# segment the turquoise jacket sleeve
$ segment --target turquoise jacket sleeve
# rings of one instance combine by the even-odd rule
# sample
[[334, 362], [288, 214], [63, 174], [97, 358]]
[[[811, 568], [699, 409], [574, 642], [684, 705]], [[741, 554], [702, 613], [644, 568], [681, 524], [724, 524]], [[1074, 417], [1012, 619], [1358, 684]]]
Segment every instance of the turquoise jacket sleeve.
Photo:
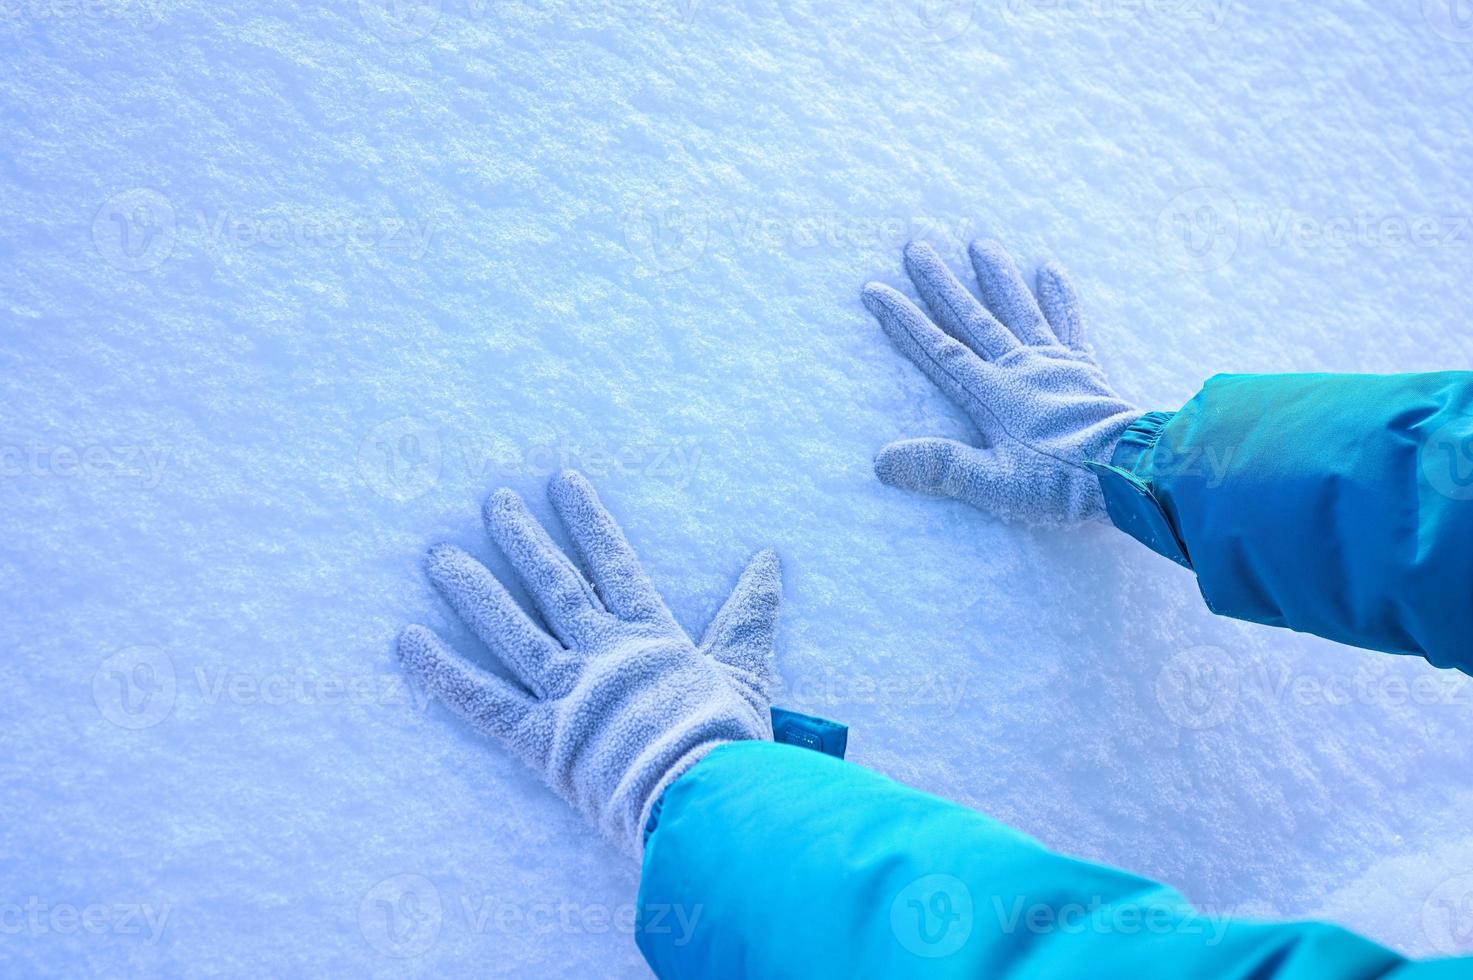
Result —
[[1413, 980], [1469, 975], [1470, 963], [1452, 960], [1413, 962], [1339, 928], [1315, 923], [1256, 923], [1205, 916], [1161, 884], [1111, 868], [1063, 857], [988, 817], [814, 751], [764, 741], [721, 745], [667, 789], [644, 855], [636, 938], [647, 961], [660, 978], [877, 978], [999, 980], [1094, 977], [1251, 978], [1284, 980], [1388, 977]]
[[1362, 648], [1423, 656], [1433, 664], [1473, 673], [1473, 501], [1473, 372], [1401, 375], [1218, 375], [1177, 413], [1150, 412], [1127, 430], [1108, 465], [1095, 464], [1112, 522], [1158, 552], [1194, 570], [1209, 609], [1226, 616], [1303, 631]]

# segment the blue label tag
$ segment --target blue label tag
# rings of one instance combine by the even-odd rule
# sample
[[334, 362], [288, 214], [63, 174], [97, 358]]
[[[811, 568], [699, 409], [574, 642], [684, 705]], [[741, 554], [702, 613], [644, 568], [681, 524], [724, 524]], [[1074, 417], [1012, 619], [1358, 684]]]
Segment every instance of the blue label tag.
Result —
[[847, 746], [848, 726], [825, 719], [774, 706], [771, 711], [774, 740], [779, 743], [788, 744], [819, 751], [839, 759], [843, 759]]

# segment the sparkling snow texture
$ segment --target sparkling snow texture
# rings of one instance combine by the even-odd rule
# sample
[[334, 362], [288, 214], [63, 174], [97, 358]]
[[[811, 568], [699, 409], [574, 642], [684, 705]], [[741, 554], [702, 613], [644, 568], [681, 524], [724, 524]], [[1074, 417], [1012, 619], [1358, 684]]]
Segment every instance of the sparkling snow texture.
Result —
[[646, 976], [629, 932], [638, 870], [499, 748], [405, 687], [392, 653], [398, 628], [416, 620], [473, 649], [422, 573], [425, 549], [449, 540], [505, 571], [477, 519], [485, 494], [507, 484], [549, 518], [542, 485], [561, 466], [581, 467], [621, 521], [680, 621], [697, 634], [758, 547], [780, 552], [787, 581], [778, 649], [787, 705], [850, 722], [852, 760], [995, 815], [1065, 851], [1166, 879], [1213, 912], [1327, 917], [1418, 955], [1473, 948], [1473, 689], [1422, 664], [1211, 617], [1187, 574], [1108, 527], [1037, 531], [883, 487], [870, 469], [877, 448], [902, 436], [973, 436], [964, 415], [893, 349], [858, 297], [873, 277], [905, 289], [901, 246], [924, 237], [958, 270], [970, 237], [999, 237], [1027, 268], [1058, 258], [1077, 279], [1100, 360], [1123, 395], [1146, 409], [1175, 408], [1215, 371], [1405, 371], [1469, 366], [1473, 348], [1473, 28], [1449, 0], [1002, 0], [916, 5], [898, 0], [371, 0], [292, 4], [190, 0], [8, 0], [0, 4], [0, 516], [6, 751], [0, 766], [0, 971], [7, 975]]

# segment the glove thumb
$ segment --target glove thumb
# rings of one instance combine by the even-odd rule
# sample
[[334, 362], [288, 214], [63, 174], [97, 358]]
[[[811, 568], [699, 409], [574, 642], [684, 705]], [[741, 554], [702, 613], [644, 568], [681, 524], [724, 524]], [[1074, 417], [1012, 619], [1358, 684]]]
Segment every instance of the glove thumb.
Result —
[[919, 438], [893, 442], [885, 446], [876, 457], [874, 465], [876, 476], [887, 486], [938, 496], [965, 497], [983, 473], [989, 469], [988, 456], [984, 451], [954, 440], [939, 438]]
[[707, 629], [701, 643], [701, 650], [729, 667], [746, 672], [764, 683], [771, 681], [774, 664], [773, 650], [782, 588], [780, 559], [772, 550], [766, 549], [753, 556], [731, 593]]

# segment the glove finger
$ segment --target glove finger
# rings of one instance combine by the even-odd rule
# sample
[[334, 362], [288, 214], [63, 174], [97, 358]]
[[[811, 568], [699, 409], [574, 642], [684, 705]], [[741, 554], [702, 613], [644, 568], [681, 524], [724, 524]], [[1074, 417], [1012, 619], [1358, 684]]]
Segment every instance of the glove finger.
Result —
[[1014, 262], [1001, 245], [994, 241], [972, 242], [968, 250], [978, 278], [979, 290], [988, 310], [1024, 343], [1031, 345], [1048, 345], [1058, 343], [1043, 313]]
[[732, 592], [706, 630], [700, 649], [731, 668], [745, 672], [765, 685], [770, 684], [775, 672], [774, 648], [782, 585], [780, 560], [773, 550], [762, 550], [751, 559]]
[[863, 301], [895, 345], [943, 391], [965, 410], [984, 431], [995, 429], [995, 421], [980, 397], [980, 393], [991, 388], [987, 365], [976, 353], [937, 327], [903, 295], [883, 284], [871, 283], [863, 290]]
[[438, 636], [424, 626], [410, 625], [401, 632], [398, 642], [398, 656], [403, 667], [433, 695], [444, 701], [447, 706], [479, 730], [515, 744], [517, 733], [534, 707], [533, 700], [506, 681], [470, 663], [448, 648]]
[[431, 582], [462, 619], [476, 634], [512, 671], [518, 680], [540, 697], [559, 694], [575, 679], [576, 663], [564, 648], [535, 624], [488, 569], [467, 553], [451, 545], [440, 545], [430, 550], [427, 569]]
[[883, 447], [875, 459], [875, 472], [880, 481], [889, 486], [926, 494], [961, 499], [974, 503], [971, 496], [980, 485], [997, 483], [1003, 469], [997, 457], [989, 452], [954, 440], [939, 438], [920, 438], [896, 441]]
[[596, 631], [603, 611], [600, 601], [582, 575], [552, 540], [518, 494], [508, 489], [501, 489], [490, 495], [483, 508], [483, 520], [490, 535], [507, 557], [555, 636], [568, 648], [577, 649]]
[[609, 612], [627, 621], [640, 621], [675, 627], [674, 619], [640, 563], [632, 547], [613, 517], [602, 504], [593, 488], [581, 474], [567, 469], [549, 482], [549, 497], [590, 574], [592, 581]]
[[1062, 343], [1074, 350], [1082, 352], [1086, 351], [1082, 311], [1077, 293], [1071, 279], [1063, 268], [1055, 263], [1047, 263], [1037, 271], [1037, 291], [1039, 305], [1053, 332]]
[[908, 274], [938, 325], [984, 358], [997, 358], [1018, 346], [1016, 338], [986, 310], [947, 267], [932, 247], [924, 243], [912, 243], [905, 248], [905, 263]]

